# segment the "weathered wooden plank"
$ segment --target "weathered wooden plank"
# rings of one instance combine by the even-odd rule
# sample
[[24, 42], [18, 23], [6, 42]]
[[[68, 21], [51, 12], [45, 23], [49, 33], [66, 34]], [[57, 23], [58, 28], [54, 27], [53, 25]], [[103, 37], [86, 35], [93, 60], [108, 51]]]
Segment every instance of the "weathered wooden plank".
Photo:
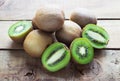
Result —
[[32, 58], [29, 56], [23, 51], [2, 51], [1, 49], [0, 54], [0, 81], [119, 81], [120, 79], [120, 57], [120, 50], [97, 50], [95, 53], [95, 58], [92, 63], [91, 63], [87, 65], [76, 65], [73, 63], [72, 62], [66, 67], [62, 70], [55, 73], [50, 73], [43, 69], [42, 65], [41, 64], [40, 59], [36, 59]]
[[51, 4], [60, 5], [63, 9], [65, 12], [66, 18], [69, 18], [70, 13], [72, 10], [73, 9], [77, 7], [82, 7], [87, 8], [94, 14], [99, 18], [120, 18], [120, 8], [119, 6], [120, 0], [110, 0], [112, 1], [106, 0], [103, 1], [99, 0], [0, 0], [0, 20], [11, 20], [32, 19], [36, 11], [40, 6], [45, 5]]
[[[99, 20], [98, 23], [98, 25], [103, 26], [109, 34], [110, 36], [110, 40], [108, 46], [106, 48], [110, 49], [114, 48], [115, 49], [120, 49], [120, 45], [119, 41], [120, 37], [120, 31], [119, 33], [120, 29], [120, 23], [119, 25], [120, 20]], [[0, 45], [0, 49], [22, 49], [22, 45], [17, 44], [12, 41], [9, 37], [7, 31], [8, 33], [8, 28], [14, 23], [17, 21], [0, 21], [0, 27], [1, 25], [0, 34], [1, 38], [0, 39], [1, 44]]]

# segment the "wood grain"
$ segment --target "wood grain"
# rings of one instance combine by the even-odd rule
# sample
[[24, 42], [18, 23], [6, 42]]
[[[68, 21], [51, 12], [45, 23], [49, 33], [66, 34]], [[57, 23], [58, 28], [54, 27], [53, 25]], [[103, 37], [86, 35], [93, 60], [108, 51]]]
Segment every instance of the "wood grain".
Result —
[[59, 5], [65, 12], [66, 18], [69, 18], [70, 12], [74, 9], [78, 7], [83, 7], [88, 9], [91, 10], [91, 13], [95, 14], [97, 18], [120, 18], [120, 8], [119, 6], [120, 0], [109, 0], [111, 1], [107, 0], [102, 1], [100, 0], [0, 0], [0, 20], [21, 20], [26, 19], [24, 20], [32, 19], [34, 16], [36, 11], [40, 6], [45, 5], [52, 4]]
[[[120, 23], [119, 25], [120, 20], [99, 20], [98, 23], [99, 26], [103, 26], [109, 34], [110, 36], [110, 40], [106, 48], [107, 49], [120, 49], [120, 45], [119, 41], [120, 37], [120, 31], [119, 33], [120, 29]], [[2, 29], [0, 31], [0, 37], [1, 35], [0, 42], [3, 44], [0, 44], [0, 49], [22, 49], [22, 45], [18, 44], [14, 42], [9, 38], [8, 33], [7, 34], [9, 27], [14, 23], [18, 21], [0, 21], [0, 25]]]
[[19, 50], [21, 51], [0, 51], [0, 81], [119, 81], [120, 79], [119, 75], [120, 73], [120, 50], [117, 51], [113, 50], [105, 51], [107, 50], [97, 50], [95, 53], [95, 58], [92, 63], [91, 63], [87, 65], [82, 65], [82, 66], [74, 64], [75, 63], [70, 62], [69, 65], [62, 70], [59, 71], [55, 73], [51, 73], [47, 71], [44, 69], [43, 68], [41, 64], [40, 59], [36, 59], [32, 58], [25, 53], [26, 52]]

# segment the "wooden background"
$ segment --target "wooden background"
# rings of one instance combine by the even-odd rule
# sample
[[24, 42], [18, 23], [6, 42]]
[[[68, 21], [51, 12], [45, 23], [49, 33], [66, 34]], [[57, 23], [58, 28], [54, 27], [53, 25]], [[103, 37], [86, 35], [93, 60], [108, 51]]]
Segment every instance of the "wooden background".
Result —
[[[120, 81], [120, 0], [69, 0], [0, 0], [0, 51], [0, 81]], [[17, 21], [24, 20], [28, 20], [30, 21], [34, 16], [36, 11], [40, 6], [44, 5], [48, 5], [49, 4], [55, 4], [61, 6], [65, 12], [65, 15], [66, 19], [69, 19], [70, 12], [75, 8], [80, 7], [86, 8], [90, 10], [94, 14], [95, 14], [98, 19], [98, 25], [102, 26], [107, 30], [110, 35], [110, 41], [108, 45], [105, 49], [101, 50], [95, 50], [95, 58], [92, 63], [89, 64], [84, 66], [75, 65], [71, 62], [67, 67], [60, 71], [55, 73], [50, 73], [44, 70], [40, 62], [40, 59], [35, 59], [31, 57], [26, 54], [22, 47], [22, 45], [16, 44], [9, 38], [7, 33], [8, 29], [11, 25]]]

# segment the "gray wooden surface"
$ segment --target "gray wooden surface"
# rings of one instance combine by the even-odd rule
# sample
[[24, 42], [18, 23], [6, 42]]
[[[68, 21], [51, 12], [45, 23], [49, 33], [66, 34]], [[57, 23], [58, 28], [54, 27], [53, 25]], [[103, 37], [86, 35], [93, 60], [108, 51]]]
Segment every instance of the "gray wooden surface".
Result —
[[[0, 0], [0, 37], [1, 35], [0, 42], [0, 81], [120, 81], [120, 8], [119, 3], [120, 5], [120, 0]], [[17, 21], [22, 20], [31, 20], [34, 16], [36, 11], [40, 6], [44, 5], [48, 5], [49, 4], [55, 4], [61, 6], [65, 12], [65, 15], [66, 19], [69, 19], [70, 12], [75, 8], [79, 7], [83, 7], [89, 9], [94, 14], [95, 14], [98, 19], [98, 25], [102, 26], [107, 30], [110, 35], [110, 41], [108, 45], [105, 49], [101, 50], [96, 50], [95, 53], [95, 57], [92, 63], [83, 66], [77, 65], [71, 62], [70, 63], [67, 67], [60, 71], [55, 73], [50, 73], [44, 70], [40, 62], [40, 59], [36, 59], [29, 56], [26, 53], [23, 49], [21, 45], [15, 43], [8, 37], [7, 33], [8, 29], [11, 25]]]

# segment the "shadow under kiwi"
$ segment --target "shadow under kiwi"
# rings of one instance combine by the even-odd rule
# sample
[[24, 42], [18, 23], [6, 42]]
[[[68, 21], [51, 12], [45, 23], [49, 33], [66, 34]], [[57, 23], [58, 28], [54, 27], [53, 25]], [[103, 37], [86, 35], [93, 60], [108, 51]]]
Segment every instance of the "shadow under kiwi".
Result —
[[100, 73], [101, 75], [102, 69], [102, 68], [98, 60], [96, 59], [94, 59], [91, 63], [82, 65], [74, 63], [75, 74], [74, 72], [75, 75], [73, 76], [77, 78], [76, 79], [88, 81], [89, 80], [91, 80], [98, 76]]
[[12, 49], [23, 49], [23, 44], [21, 43], [17, 43], [13, 41], [10, 43], [10, 44], [9, 48]]
[[42, 71], [46, 74], [48, 79], [51, 78], [58, 79], [67, 80], [71, 80], [74, 76], [74, 70], [71, 68], [72, 64], [73, 63], [69, 63], [67, 66], [56, 72], [51, 72], [47, 71], [42, 65]]

